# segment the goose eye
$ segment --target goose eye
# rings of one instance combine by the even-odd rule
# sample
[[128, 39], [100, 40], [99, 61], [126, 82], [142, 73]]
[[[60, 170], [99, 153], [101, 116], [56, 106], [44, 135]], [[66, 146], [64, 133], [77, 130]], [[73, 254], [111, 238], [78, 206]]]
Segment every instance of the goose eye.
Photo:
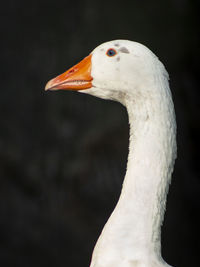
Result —
[[115, 49], [111, 48], [112, 49], [108, 49], [106, 53], [107, 55], [107, 56], [111, 57], [116, 55], [117, 53]]

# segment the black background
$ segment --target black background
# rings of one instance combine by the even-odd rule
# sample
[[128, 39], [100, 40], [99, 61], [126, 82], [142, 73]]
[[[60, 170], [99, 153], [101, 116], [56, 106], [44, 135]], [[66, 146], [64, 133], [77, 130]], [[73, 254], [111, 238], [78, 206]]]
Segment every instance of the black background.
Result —
[[8, 0], [2, 2], [0, 8], [1, 45], [0, 119], [0, 266], [50, 266], [88, 266], [93, 248], [102, 228], [115, 205], [120, 193], [121, 185], [125, 171], [128, 148], [128, 127], [126, 110], [119, 104], [72, 92], [44, 92], [45, 82], [63, 72], [89, 54], [95, 47], [103, 42], [115, 39], [129, 39], [143, 43], [155, 53], [165, 65], [170, 75], [170, 83], [176, 110], [178, 130], [178, 156], [168, 197], [167, 210], [162, 235], [162, 247], [164, 259], [175, 267], [198, 266], [199, 195], [200, 191], [197, 141], [199, 137], [199, 98], [198, 79], [199, 59], [198, 26], [197, 22], [198, 10], [197, 1], [181, 0], [162, 1], [158, 0], [126, 1], [95, 1], [91, 0], [81, 1], [38, 1]]

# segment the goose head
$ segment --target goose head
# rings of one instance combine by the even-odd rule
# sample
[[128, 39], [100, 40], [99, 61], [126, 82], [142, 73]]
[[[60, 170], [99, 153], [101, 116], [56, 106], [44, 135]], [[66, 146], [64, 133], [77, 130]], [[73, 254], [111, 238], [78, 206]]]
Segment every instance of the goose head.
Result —
[[100, 45], [92, 51], [90, 55], [85, 58], [79, 63], [62, 74], [51, 80], [46, 85], [45, 90], [75, 90], [105, 99], [115, 100], [124, 104], [126, 98], [135, 97], [151, 93], [149, 90], [150, 86], [153, 81], [156, 72], [154, 67], [157, 65], [162, 65], [155, 55], [145, 46], [136, 42], [125, 40], [115, 40], [113, 41], [107, 42]]

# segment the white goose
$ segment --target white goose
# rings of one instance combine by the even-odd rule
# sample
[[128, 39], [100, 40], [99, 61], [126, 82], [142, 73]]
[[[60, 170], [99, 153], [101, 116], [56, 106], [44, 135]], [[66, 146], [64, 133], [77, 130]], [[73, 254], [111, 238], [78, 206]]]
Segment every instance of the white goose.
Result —
[[45, 89], [50, 90], [64, 89], [69, 90], [79, 90], [84, 93], [90, 94], [101, 98], [115, 100], [121, 103], [127, 108], [130, 126], [130, 142], [127, 169], [119, 201], [103, 230], [94, 249], [90, 267], [170, 267], [161, 257], [161, 226], [165, 210], [166, 198], [176, 155], [176, 126], [174, 109], [170, 89], [168, 83], [168, 75], [163, 65], [149, 49], [138, 43], [126, 40], [115, 40], [103, 44], [97, 47], [91, 54], [69, 70], [48, 82]]

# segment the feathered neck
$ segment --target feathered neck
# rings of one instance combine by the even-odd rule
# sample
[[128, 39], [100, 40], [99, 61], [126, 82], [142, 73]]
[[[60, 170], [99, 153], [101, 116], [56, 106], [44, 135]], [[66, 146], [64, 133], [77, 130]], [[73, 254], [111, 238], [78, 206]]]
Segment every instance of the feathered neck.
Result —
[[144, 101], [136, 101], [130, 96], [126, 98], [124, 102], [128, 112], [130, 127], [130, 135], [129, 152], [127, 169], [120, 198], [112, 214], [104, 228], [94, 250], [91, 267], [136, 266], [134, 263], [147, 263], [143, 266], [169, 266], [161, 259], [161, 226], [163, 219], [165, 208], [166, 198], [176, 155], [176, 127], [173, 103], [167, 79], [164, 75], [155, 79], [154, 83], [149, 86], [155, 86], [150, 92], [154, 92]]

